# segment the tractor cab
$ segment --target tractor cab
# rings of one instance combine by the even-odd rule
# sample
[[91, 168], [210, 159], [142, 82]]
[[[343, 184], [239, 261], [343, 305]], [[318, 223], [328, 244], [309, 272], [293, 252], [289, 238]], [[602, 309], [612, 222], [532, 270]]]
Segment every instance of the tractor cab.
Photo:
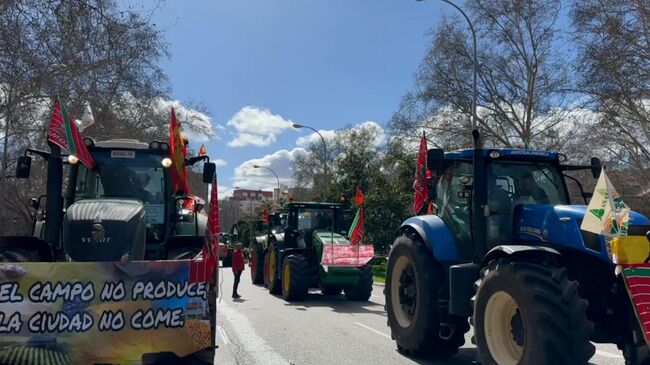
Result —
[[285, 209], [288, 211], [287, 222], [288, 226], [285, 230], [285, 243], [286, 247], [302, 248], [308, 248], [312, 247], [315, 234], [324, 234], [332, 241], [334, 236], [347, 235], [347, 229], [349, 228], [348, 215], [341, 204], [312, 202], [296, 203], [292, 202], [285, 205]]
[[[484, 238], [487, 250], [500, 245], [512, 244], [517, 232], [515, 223], [525, 208], [534, 209], [539, 205], [557, 206], [570, 204], [568, 190], [562, 173], [563, 167], [559, 161], [565, 157], [557, 153], [525, 150], [500, 149], [482, 150], [482, 157], [485, 167], [479, 180], [483, 182], [485, 195], [487, 204], [476, 207], [483, 219], [472, 221], [471, 216], [475, 203], [472, 199], [475, 192], [474, 150], [469, 149], [441, 154], [432, 149], [430, 165], [438, 169], [438, 176], [432, 188], [437, 213], [450, 229], [457, 245], [461, 260], [471, 262], [477, 242], [473, 242], [472, 233], [476, 231], [472, 224], [485, 224], [485, 237], [475, 237], [480, 241]], [[443, 159], [436, 161], [436, 155]]]

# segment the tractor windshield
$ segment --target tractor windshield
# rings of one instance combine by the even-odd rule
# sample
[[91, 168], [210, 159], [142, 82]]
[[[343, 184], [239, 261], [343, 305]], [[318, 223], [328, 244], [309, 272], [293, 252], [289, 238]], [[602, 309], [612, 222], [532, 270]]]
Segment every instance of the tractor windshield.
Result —
[[[93, 156], [98, 167], [94, 170], [89, 170], [80, 164], [76, 182], [75, 197], [79, 199], [108, 198], [126, 198], [137, 199], [145, 203], [164, 204], [164, 169], [161, 164], [162, 156], [144, 153], [139, 154], [135, 151], [103, 151], [94, 153]], [[126, 152], [131, 152], [130, 157], [115, 157], [119, 156], [126, 156]], [[118, 155], [113, 152], [120, 152]]]
[[513, 236], [513, 229], [512, 224], [516, 207], [521, 205], [544, 204], [558, 205], [569, 204], [567, 192], [563, 181], [558, 171], [552, 164], [546, 163], [517, 162], [503, 161], [493, 161], [487, 167], [488, 203], [490, 210], [490, 215], [487, 220], [487, 237], [489, 246], [511, 243]]
[[548, 204], [555, 205], [568, 204], [569, 202], [565, 187], [559, 173], [553, 165], [546, 163], [522, 163], [501, 161], [489, 163], [487, 172], [488, 188], [488, 199], [498, 205], [498, 211], [506, 211], [513, 210], [517, 205], [536, 204]]
[[80, 163], [75, 181], [70, 181], [75, 187], [74, 200], [86, 199], [117, 198], [136, 199], [143, 202], [147, 218], [148, 236], [155, 241], [162, 238], [162, 233], [164, 229], [165, 205], [165, 181], [166, 175], [161, 162], [163, 156], [143, 152], [118, 150], [119, 151], [98, 151], [93, 153], [93, 157], [97, 165], [97, 169], [89, 170]]

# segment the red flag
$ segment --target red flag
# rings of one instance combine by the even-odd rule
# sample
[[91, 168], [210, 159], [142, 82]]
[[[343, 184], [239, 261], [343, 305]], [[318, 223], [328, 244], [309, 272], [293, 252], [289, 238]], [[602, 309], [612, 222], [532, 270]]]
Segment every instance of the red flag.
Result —
[[202, 144], [198, 152], [198, 156], [205, 156], [207, 154], [205, 145], [203, 144]]
[[418, 213], [429, 199], [426, 179], [427, 165], [427, 144], [424, 132], [420, 140], [420, 144], [413, 187], [415, 192], [414, 197], [413, 209], [414, 215]]
[[267, 209], [263, 209], [262, 212], [262, 216], [261, 220], [265, 223], [268, 223], [270, 219], [269, 211]]
[[84, 143], [83, 138], [67, 108], [61, 99], [57, 95], [52, 112], [48, 140], [67, 151], [71, 155], [75, 156], [85, 165], [91, 170], [95, 167], [94, 159]]
[[349, 239], [351, 245], [359, 245], [363, 240], [365, 232], [363, 212], [363, 208], [360, 206], [358, 210], [354, 220], [350, 228], [349, 233]]
[[363, 203], [365, 197], [364, 196], [359, 186], [357, 186], [356, 190], [355, 203], [358, 207], [359, 206]]
[[181, 190], [186, 194], [191, 194], [187, 182], [187, 175], [185, 161], [186, 156], [187, 156], [185, 144], [181, 135], [181, 124], [177, 121], [173, 107], [171, 111], [170, 136], [170, 157], [172, 161], [172, 165], [170, 169], [172, 187], [173, 193]]
[[212, 184], [210, 203], [210, 208], [206, 227], [204, 247], [203, 248], [204, 256], [209, 257], [214, 255], [217, 251], [219, 243], [219, 235], [220, 231], [219, 218], [218, 195], [218, 189], [216, 178], [216, 176]]

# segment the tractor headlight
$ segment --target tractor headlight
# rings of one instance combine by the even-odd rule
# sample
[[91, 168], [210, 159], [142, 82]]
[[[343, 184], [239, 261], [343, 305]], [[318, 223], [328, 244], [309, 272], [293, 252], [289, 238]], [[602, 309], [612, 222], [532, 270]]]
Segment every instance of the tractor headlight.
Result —
[[156, 150], [160, 148], [160, 142], [156, 141], [154, 141], [149, 144], [149, 148], [152, 149]]
[[493, 150], [489, 152], [489, 157], [493, 159], [497, 159], [501, 156], [500, 155], [499, 151]]
[[558, 158], [559, 162], [566, 162], [567, 160], [567, 156], [563, 154], [558, 154]]
[[161, 142], [160, 145], [160, 149], [164, 151], [170, 150], [169, 149], [169, 144], [165, 142]]
[[74, 155], [69, 155], [68, 158], [68, 162], [72, 165], [74, 165], [78, 163], [79, 161], [78, 157], [77, 157]]
[[170, 158], [166, 157], [162, 159], [162, 163], [161, 161], [163, 167], [168, 168], [172, 165], [172, 160]]

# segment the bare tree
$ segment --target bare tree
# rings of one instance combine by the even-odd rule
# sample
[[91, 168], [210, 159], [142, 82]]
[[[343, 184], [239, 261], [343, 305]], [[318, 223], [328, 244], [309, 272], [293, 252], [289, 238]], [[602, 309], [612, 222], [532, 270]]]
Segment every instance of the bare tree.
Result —
[[[561, 6], [558, 0], [529, 1], [521, 0], [472, 0], [466, 4], [476, 29], [479, 46], [478, 125], [483, 132], [488, 144], [511, 147], [528, 143], [536, 147], [544, 148], [557, 132], [550, 132], [559, 127], [563, 117], [559, 113], [567, 103], [565, 92], [571, 84], [567, 71], [565, 55], [556, 47], [561, 33], [556, 25]], [[430, 134], [432, 143], [444, 147], [451, 146], [468, 146], [471, 142], [469, 137], [472, 90], [472, 54], [468, 39], [468, 31], [461, 29], [459, 18], [454, 17], [442, 21], [433, 34], [433, 42], [416, 75], [416, 91], [405, 98], [400, 109], [391, 122], [391, 131], [418, 131], [423, 128]], [[420, 107], [420, 113], [408, 110], [415, 105]], [[405, 114], [421, 119], [404, 118]]]
[[592, 135], [592, 144], [603, 146], [614, 164], [632, 168], [638, 172], [643, 181], [650, 181], [650, 3], [643, 1], [587, 0], [575, 4], [572, 13], [576, 29], [576, 38], [580, 46], [578, 69], [581, 75], [580, 89], [591, 97], [599, 114], [599, 122]]
[[[0, 2], [0, 110], [0, 134], [2, 138], [3, 152], [0, 187], [2, 209], [22, 223], [30, 220], [26, 206], [27, 198], [40, 195], [44, 190], [45, 171], [35, 168], [30, 182], [11, 180], [13, 161], [27, 147], [46, 148], [47, 127], [53, 97], [58, 94], [64, 98], [73, 115], [80, 117], [85, 100], [91, 103], [96, 123], [83, 132], [95, 138], [123, 137], [149, 139], [164, 139], [168, 133], [169, 108], [161, 109], [161, 101], [168, 95], [167, 80], [159, 64], [160, 59], [168, 56], [162, 32], [150, 22], [150, 13], [121, 8], [115, 0], [12, 0]], [[188, 129], [200, 134], [210, 134], [209, 126], [191, 123], [192, 117], [187, 115]], [[0, 229], [4, 228], [6, 219], [1, 219]]]

